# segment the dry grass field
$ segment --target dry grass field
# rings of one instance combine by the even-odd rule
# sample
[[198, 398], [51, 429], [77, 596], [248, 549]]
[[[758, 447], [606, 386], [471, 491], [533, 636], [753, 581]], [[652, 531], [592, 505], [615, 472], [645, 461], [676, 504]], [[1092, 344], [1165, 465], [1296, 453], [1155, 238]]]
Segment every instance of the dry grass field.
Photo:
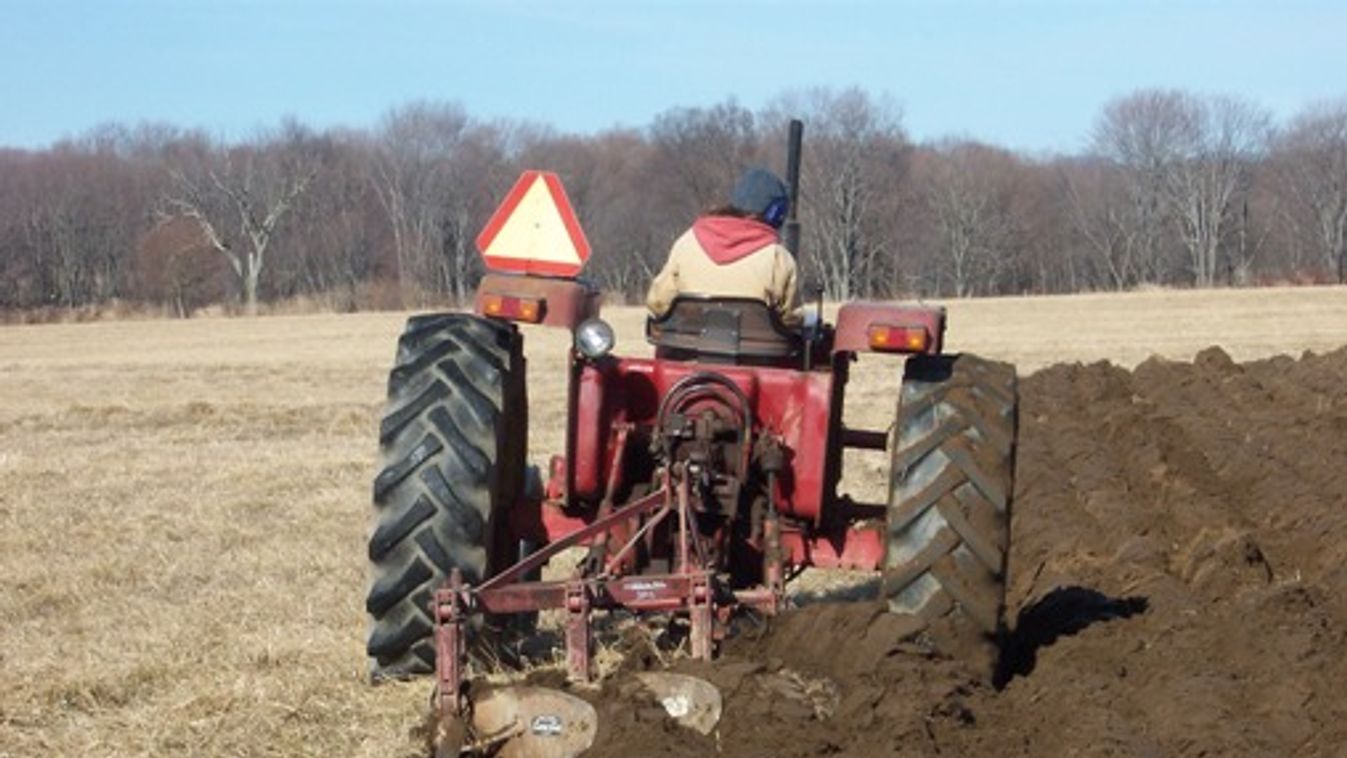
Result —
[[[428, 682], [368, 687], [363, 656], [366, 522], [377, 418], [394, 343], [406, 314], [373, 314], [0, 327], [0, 755], [409, 755], [420, 749], [414, 736], [428, 697]], [[1185, 359], [1216, 343], [1237, 360], [1334, 348], [1347, 342], [1347, 287], [992, 299], [951, 303], [949, 348], [1014, 361], [1024, 373], [1061, 361], [1111, 360], [1130, 367], [1152, 354]], [[529, 331], [532, 455], [539, 461], [561, 444], [563, 334]], [[891, 411], [899, 372], [896, 363], [869, 359], [857, 374], [849, 415], [879, 426]], [[644, 354], [640, 310], [613, 309], [620, 351]], [[883, 463], [867, 459], [850, 476], [861, 488], [883, 482]]]

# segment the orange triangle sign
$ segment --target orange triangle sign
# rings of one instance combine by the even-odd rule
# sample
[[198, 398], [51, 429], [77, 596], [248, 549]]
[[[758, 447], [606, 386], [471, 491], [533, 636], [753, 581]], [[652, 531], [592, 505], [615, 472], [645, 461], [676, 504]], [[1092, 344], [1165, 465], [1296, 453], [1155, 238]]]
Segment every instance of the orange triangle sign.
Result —
[[558, 176], [551, 172], [530, 170], [523, 172], [476, 239], [477, 246], [488, 268], [495, 271], [565, 277], [573, 277], [582, 269], [590, 254], [590, 247]]

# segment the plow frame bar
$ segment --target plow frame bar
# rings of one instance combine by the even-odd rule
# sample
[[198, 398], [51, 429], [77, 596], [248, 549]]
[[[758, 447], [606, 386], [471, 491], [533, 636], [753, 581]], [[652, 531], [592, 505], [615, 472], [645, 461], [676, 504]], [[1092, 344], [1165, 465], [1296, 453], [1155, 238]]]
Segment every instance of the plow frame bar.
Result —
[[[591, 611], [624, 609], [636, 612], [689, 612], [691, 653], [694, 658], [709, 660], [736, 606], [750, 606], [766, 614], [775, 614], [784, 603], [780, 588], [758, 587], [736, 591], [718, 589], [714, 572], [704, 565], [686, 475], [680, 469], [675, 477], [663, 472], [663, 487], [605, 515], [551, 543], [475, 587], [464, 582], [461, 571], [454, 568], [446, 585], [435, 592], [432, 609], [435, 625], [437, 708], [443, 717], [461, 716], [468, 707], [465, 689], [467, 650], [466, 624], [472, 613], [509, 614], [563, 608], [566, 612], [566, 640], [568, 676], [571, 681], [589, 681], [593, 675], [591, 663], [592, 641]], [[565, 580], [519, 582], [557, 554], [607, 532], [615, 526], [646, 516], [650, 517], [619, 550], [606, 560], [604, 570], [596, 576], [577, 575]], [[615, 575], [645, 532], [671, 515], [678, 516], [678, 555], [674, 572], [662, 574]]]

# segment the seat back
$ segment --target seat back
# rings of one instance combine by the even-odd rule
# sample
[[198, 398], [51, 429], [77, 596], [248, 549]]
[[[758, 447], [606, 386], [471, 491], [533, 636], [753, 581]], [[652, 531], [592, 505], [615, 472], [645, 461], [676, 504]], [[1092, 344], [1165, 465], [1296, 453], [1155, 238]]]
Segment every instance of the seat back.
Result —
[[802, 344], [800, 335], [781, 324], [774, 311], [763, 302], [752, 298], [711, 297], [692, 295], [679, 295], [673, 302], [668, 312], [663, 317], [648, 319], [646, 327], [647, 340], [670, 357], [703, 357], [732, 362], [770, 362], [785, 361], [799, 356]]

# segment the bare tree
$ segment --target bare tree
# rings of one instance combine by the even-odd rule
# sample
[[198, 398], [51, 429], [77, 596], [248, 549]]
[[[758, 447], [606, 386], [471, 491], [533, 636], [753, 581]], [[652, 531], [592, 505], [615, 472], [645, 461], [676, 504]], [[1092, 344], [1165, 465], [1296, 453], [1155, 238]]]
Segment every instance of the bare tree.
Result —
[[1099, 274], [1093, 278], [1094, 285], [1122, 291], [1140, 282], [1144, 276], [1141, 261], [1144, 255], [1137, 225], [1129, 223], [1128, 211], [1130, 207], [1121, 174], [1115, 167], [1097, 159], [1086, 158], [1067, 162], [1061, 167], [1062, 177], [1061, 189], [1069, 212], [1070, 225], [1089, 253], [1089, 259]]
[[370, 178], [374, 157], [373, 145], [362, 132], [332, 133], [333, 149], [290, 216], [281, 239], [287, 254], [273, 263], [272, 285], [277, 290], [324, 295], [334, 308], [349, 310], [357, 307], [362, 285], [378, 277], [379, 254], [389, 241], [388, 223]]
[[1119, 168], [1124, 182], [1123, 204], [1113, 212], [1119, 220], [1126, 248], [1136, 261], [1140, 281], [1153, 281], [1163, 278], [1166, 267], [1164, 260], [1165, 229], [1172, 214], [1171, 202], [1174, 170], [1194, 143], [1196, 127], [1189, 96], [1178, 91], [1144, 90], [1112, 101], [1106, 105], [1094, 129], [1093, 144], [1095, 151]]
[[1019, 242], [1019, 222], [1012, 204], [1016, 191], [1014, 158], [1005, 152], [974, 143], [963, 142], [944, 145], [920, 176], [920, 181], [933, 222], [934, 245], [939, 257], [940, 275], [949, 282], [955, 296], [960, 297], [995, 291], [996, 281], [1016, 253]]
[[1270, 121], [1265, 111], [1242, 100], [1223, 96], [1200, 98], [1180, 91], [1144, 90], [1109, 103], [1095, 129], [1095, 148], [1121, 166], [1128, 178], [1131, 224], [1144, 258], [1153, 258], [1167, 217], [1176, 223], [1180, 240], [1187, 253], [1189, 269], [1197, 286], [1214, 285], [1220, 266], [1219, 254], [1236, 212], [1236, 196], [1248, 189], [1252, 169], [1265, 147]]
[[224, 261], [209, 244], [200, 225], [192, 219], [180, 216], [163, 220], [142, 237], [137, 248], [137, 272], [143, 296], [169, 304], [178, 318], [189, 318], [193, 312], [221, 295]]
[[1276, 141], [1273, 159], [1274, 171], [1293, 211], [1292, 224], [1304, 218], [1324, 267], [1334, 272], [1339, 283], [1347, 282], [1347, 99], [1311, 106], [1298, 115]]
[[[1171, 174], [1170, 197], [1180, 224], [1182, 241], [1188, 251], [1195, 282], [1198, 286], [1210, 286], [1215, 283], [1220, 267], [1220, 252], [1232, 227], [1238, 224], [1244, 205], [1235, 201], [1248, 190], [1254, 165], [1265, 149], [1270, 128], [1270, 118], [1263, 109], [1232, 97], [1219, 96], [1201, 100], [1190, 100], [1188, 105], [1193, 131], [1189, 136], [1192, 141], [1184, 145], [1185, 152]], [[1229, 255], [1229, 271], [1233, 281], [1236, 267], [1247, 268], [1250, 262]]]
[[658, 115], [648, 131], [653, 152], [650, 161], [651, 177], [662, 177], [668, 197], [662, 198], [673, 214], [689, 220], [698, 213], [725, 202], [737, 175], [757, 158], [757, 136], [753, 114], [731, 99], [707, 108], [674, 108]]
[[458, 149], [470, 124], [466, 111], [459, 104], [421, 101], [392, 110], [384, 118], [379, 130], [377, 159], [374, 168], [373, 183], [392, 230], [398, 282], [405, 298], [433, 286], [440, 252], [443, 248], [444, 204], [451, 189], [447, 177], [449, 159]]
[[145, 207], [156, 190], [146, 167], [124, 159], [113, 151], [81, 139], [61, 142], [45, 153], [29, 155], [12, 163], [5, 182], [12, 194], [7, 214], [12, 247], [3, 252], [22, 258], [24, 271], [14, 271], [29, 283], [22, 299], [33, 304], [75, 307], [99, 303], [124, 295], [133, 261], [134, 240], [139, 233]]
[[280, 224], [312, 181], [320, 158], [318, 140], [296, 124], [285, 124], [279, 138], [270, 142], [264, 140], [211, 154], [199, 155], [193, 165], [171, 167], [174, 188], [166, 199], [164, 215], [180, 215], [196, 221], [212, 248], [225, 257], [240, 284], [246, 312], [256, 314], [261, 276], [266, 267], [266, 258]]

